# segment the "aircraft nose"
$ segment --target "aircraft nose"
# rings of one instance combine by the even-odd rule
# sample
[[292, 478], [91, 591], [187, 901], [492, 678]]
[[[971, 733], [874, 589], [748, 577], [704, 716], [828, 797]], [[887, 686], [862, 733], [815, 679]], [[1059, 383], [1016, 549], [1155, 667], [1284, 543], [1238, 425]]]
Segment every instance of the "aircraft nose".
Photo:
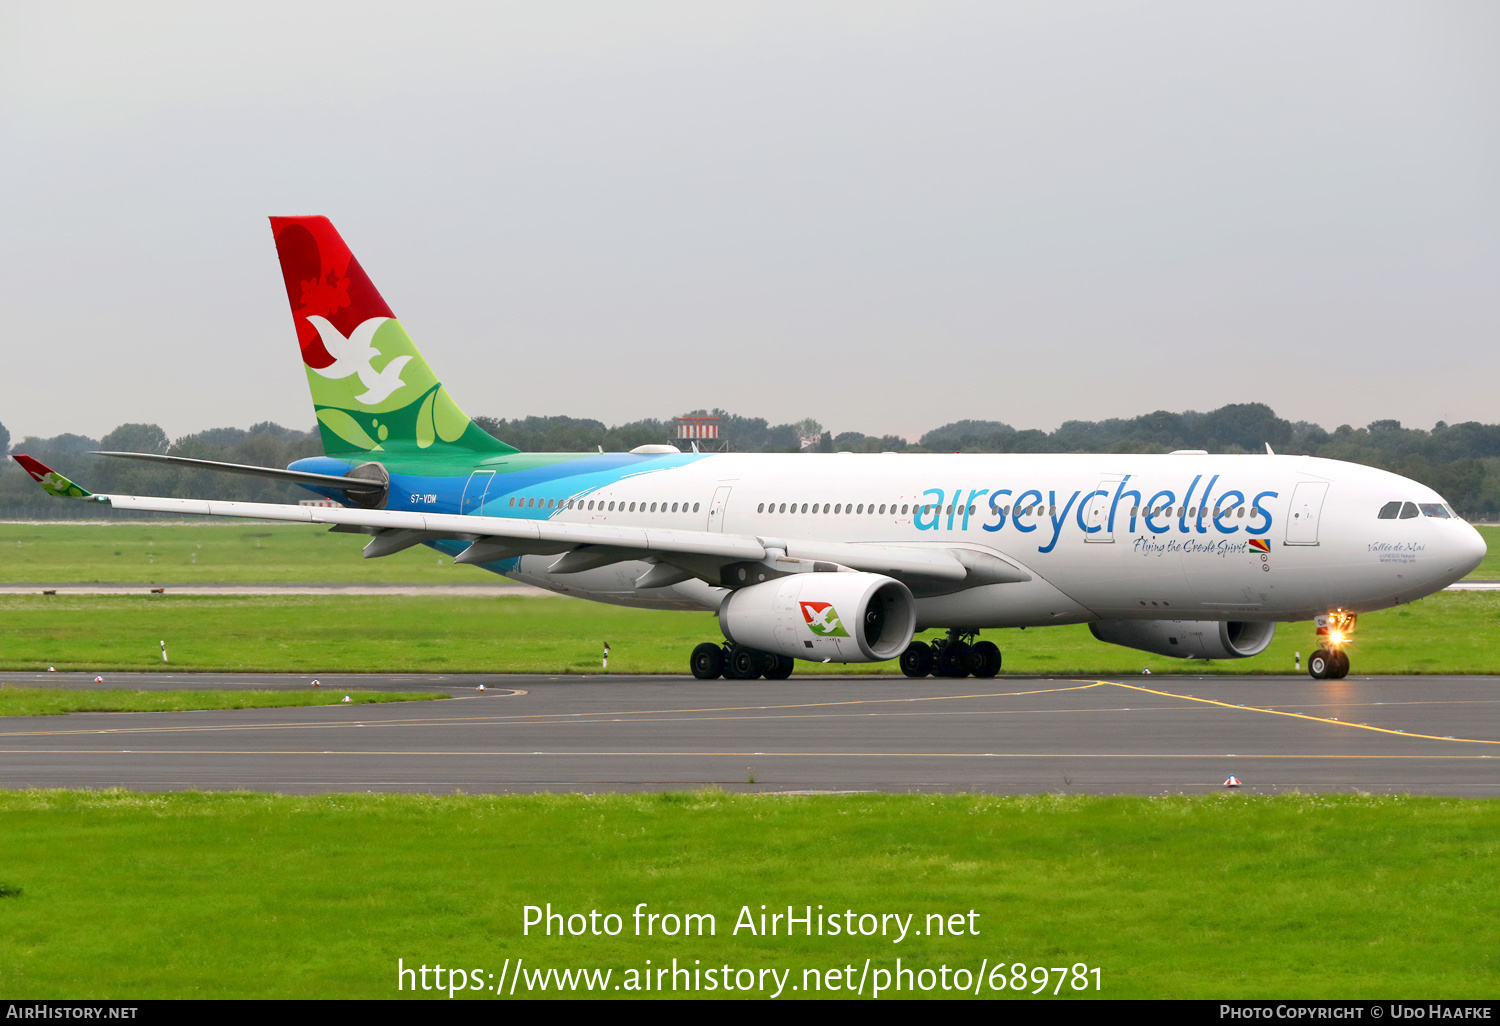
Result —
[[1483, 537], [1470, 525], [1464, 523], [1462, 532], [1448, 543], [1452, 580], [1458, 580], [1471, 572], [1480, 564], [1487, 554], [1487, 547]]

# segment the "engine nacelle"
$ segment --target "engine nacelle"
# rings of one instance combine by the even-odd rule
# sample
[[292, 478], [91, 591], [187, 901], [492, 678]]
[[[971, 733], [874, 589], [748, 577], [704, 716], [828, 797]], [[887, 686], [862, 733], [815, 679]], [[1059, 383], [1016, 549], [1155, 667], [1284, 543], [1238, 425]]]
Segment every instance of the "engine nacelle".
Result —
[[724, 601], [719, 610], [720, 627], [726, 638], [734, 644], [801, 659], [840, 662], [873, 662], [895, 658], [903, 652], [913, 637], [916, 621], [915, 601], [909, 589], [899, 581], [879, 574], [843, 571], [798, 573], [734, 591]]
[[1255, 656], [1265, 650], [1274, 636], [1275, 622], [1155, 620], [1106, 620], [1090, 624], [1091, 631], [1097, 640], [1168, 656], [1192, 659], [1234, 659]]

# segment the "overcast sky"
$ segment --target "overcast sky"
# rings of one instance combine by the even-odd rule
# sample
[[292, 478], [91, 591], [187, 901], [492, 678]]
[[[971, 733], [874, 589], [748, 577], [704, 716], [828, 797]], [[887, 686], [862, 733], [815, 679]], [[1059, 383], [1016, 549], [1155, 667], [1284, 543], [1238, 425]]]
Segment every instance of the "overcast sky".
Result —
[[268, 419], [303, 428], [314, 422], [266, 215], [328, 214], [459, 403], [472, 415], [574, 414], [614, 423], [716, 406], [777, 423], [812, 416], [833, 430], [909, 436], [964, 417], [1049, 429], [1065, 421], [1263, 401], [1287, 418], [1323, 423], [1500, 421], [1500, 5], [1489, 3], [781, 3], [318, 4], [258, 2], [254, 5], [9, 3], [0, 8], [0, 348], [0, 419], [13, 435], [102, 434], [123, 421], [157, 421], [171, 436]]

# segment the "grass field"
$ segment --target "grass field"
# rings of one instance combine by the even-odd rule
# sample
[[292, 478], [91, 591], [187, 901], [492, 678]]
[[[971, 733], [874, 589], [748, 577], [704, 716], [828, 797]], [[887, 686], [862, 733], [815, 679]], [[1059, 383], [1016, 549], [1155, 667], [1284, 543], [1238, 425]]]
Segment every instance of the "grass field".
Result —
[[[135, 521], [103, 524], [38, 524], [0, 523], [0, 584], [31, 583], [185, 584], [230, 583], [453, 584], [502, 583], [504, 579], [470, 566], [459, 566], [422, 545], [379, 559], [364, 560], [359, 553], [367, 539], [359, 535], [331, 534], [326, 529], [302, 525], [239, 523], [154, 524]], [[1500, 527], [1480, 527], [1491, 551], [1471, 578], [1500, 580]]]
[[1488, 551], [1480, 566], [1468, 576], [1472, 579], [1493, 580], [1500, 579], [1500, 527], [1494, 526], [1481, 526], [1476, 528], [1485, 540]]
[[133, 521], [95, 524], [44, 524], [0, 523], [0, 583], [89, 583], [155, 585], [224, 583], [229, 584], [504, 584], [507, 580], [474, 567], [458, 565], [422, 545], [379, 559], [363, 559], [360, 550], [369, 539], [361, 535], [334, 534], [321, 527], [250, 522], [171, 524]]
[[289, 691], [246, 690], [242, 691], [146, 691], [114, 688], [94, 690], [20, 687], [0, 683], [0, 716], [58, 715], [73, 712], [153, 712], [313, 706], [341, 704], [346, 696], [351, 704], [362, 704], [428, 700], [445, 696], [429, 693], [372, 692], [328, 689]]
[[[1126, 998], [1492, 998], [1500, 984], [1500, 900], [1493, 869], [1500, 852], [1500, 802], [1372, 797], [1180, 798], [999, 797], [970, 795], [774, 797], [708, 792], [654, 795], [451, 797], [349, 795], [308, 798], [256, 795], [0, 792], [0, 990], [9, 998], [448, 998], [446, 990], [397, 992], [397, 967], [444, 966], [442, 981], [489, 986], [520, 958], [526, 970], [610, 969], [607, 996], [648, 966], [788, 970], [783, 997], [805, 997], [813, 979], [858, 982], [867, 958], [893, 982], [897, 956], [908, 969], [962, 971], [986, 994], [997, 962], [1010, 997], [1029, 1000], [1034, 982], [1014, 965], [1099, 968], [1079, 994], [1051, 972], [1063, 995]], [[783, 911], [913, 916], [907, 938], [872, 936], [760, 936], [733, 929], [746, 906], [757, 923], [761, 909]], [[622, 916], [618, 937], [523, 935], [524, 907]], [[631, 912], [644, 901], [647, 912], [714, 915], [713, 936], [635, 936]], [[928, 933], [930, 913], [963, 928], [958, 935]]]
[[[0, 670], [120, 670], [348, 672], [488, 672], [599, 673], [604, 642], [611, 643], [610, 673], [684, 673], [693, 645], [722, 638], [711, 614], [635, 610], [558, 597], [244, 596], [64, 596], [0, 595]], [[1351, 654], [1354, 673], [1500, 673], [1500, 592], [1442, 593], [1409, 605], [1362, 616]], [[1097, 642], [1084, 625], [986, 632], [1004, 651], [1003, 673], [1058, 675], [1138, 674], [1143, 670], [1204, 673], [1294, 673], [1294, 651], [1305, 660], [1315, 646], [1312, 624], [1282, 624], [1266, 653], [1249, 659], [1213, 662], [1176, 660]], [[798, 664], [796, 673], [900, 673], [895, 661], [876, 664]], [[163, 666], [159, 644], [165, 639], [170, 662]]]

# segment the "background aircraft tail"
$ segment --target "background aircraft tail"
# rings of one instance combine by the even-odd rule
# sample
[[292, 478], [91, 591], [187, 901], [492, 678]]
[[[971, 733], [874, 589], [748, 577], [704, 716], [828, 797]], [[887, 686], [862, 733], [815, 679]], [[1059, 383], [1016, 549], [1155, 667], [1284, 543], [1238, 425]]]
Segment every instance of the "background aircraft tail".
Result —
[[326, 216], [271, 217], [270, 219], [325, 451], [334, 456], [384, 452], [410, 454], [460, 450], [467, 453], [501, 453], [517, 451], [479, 428], [453, 401]]

